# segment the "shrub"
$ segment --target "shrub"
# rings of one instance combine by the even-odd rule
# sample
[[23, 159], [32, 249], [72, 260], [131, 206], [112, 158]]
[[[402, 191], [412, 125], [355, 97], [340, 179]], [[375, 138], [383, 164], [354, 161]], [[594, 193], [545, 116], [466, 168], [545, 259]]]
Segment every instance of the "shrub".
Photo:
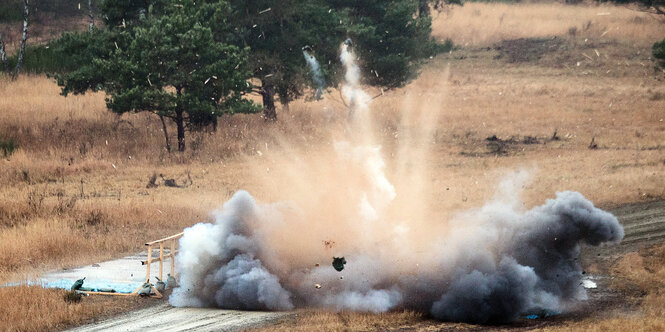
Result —
[[[75, 68], [76, 65], [72, 57], [63, 52], [58, 46], [60, 40], [56, 40], [44, 45], [27, 45], [22, 66], [22, 71], [28, 73], [39, 74], [60, 73], [67, 72]], [[17, 61], [18, 53], [8, 58], [8, 63], [11, 69], [15, 67]]]
[[12, 155], [18, 147], [18, 145], [15, 140], [11, 138], [7, 139], [2, 139], [4, 138], [0, 137], [0, 150], [1, 150], [4, 157], [8, 157]]
[[0, 2], [0, 22], [10, 22], [19, 21], [23, 19], [23, 8], [21, 0], [10, 0], [8, 1], [4, 1]]
[[79, 293], [74, 290], [70, 290], [72, 291], [66, 291], [64, 295], [63, 296], [64, 301], [68, 303], [76, 303], [80, 302], [82, 297], [80, 293]]
[[652, 53], [657, 62], [661, 67], [665, 67], [665, 39], [661, 40], [663, 41], [657, 42], [655, 43], [652, 48]]

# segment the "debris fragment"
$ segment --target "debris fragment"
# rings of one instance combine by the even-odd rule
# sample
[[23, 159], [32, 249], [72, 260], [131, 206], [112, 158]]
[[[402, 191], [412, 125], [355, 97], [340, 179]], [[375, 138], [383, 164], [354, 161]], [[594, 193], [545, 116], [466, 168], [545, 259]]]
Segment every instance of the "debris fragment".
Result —
[[593, 281], [588, 279], [584, 279], [582, 282], [582, 286], [586, 289], [595, 289], [597, 288], [597, 284]]
[[332, 264], [333, 266], [338, 272], [343, 270], [344, 269], [344, 265], [347, 263], [344, 257], [333, 257], [333, 261]]

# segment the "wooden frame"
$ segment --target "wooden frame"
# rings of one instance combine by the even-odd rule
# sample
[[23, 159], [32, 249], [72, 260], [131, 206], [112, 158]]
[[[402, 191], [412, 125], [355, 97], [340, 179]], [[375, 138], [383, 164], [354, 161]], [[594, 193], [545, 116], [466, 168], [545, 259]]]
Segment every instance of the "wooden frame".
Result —
[[[170, 259], [171, 266], [170, 267], [170, 273], [174, 278], [178, 276], [175, 273], [175, 256], [177, 252], [176, 247], [178, 239], [183, 236], [183, 232], [158, 240], [145, 243], [148, 248], [147, 260], [140, 263], [143, 265], [147, 265], [146, 277], [145, 282], [149, 282], [151, 269], [151, 263], [153, 262], [152, 255], [153, 246], [159, 245], [160, 254], [159, 257], [159, 279], [163, 281], [163, 267], [165, 259]], [[139, 296], [138, 292], [144, 287], [142, 285], [131, 293], [98, 292], [88, 291], [78, 291], [86, 294], [99, 295], [130, 296]], [[154, 295], [150, 295], [150, 297], [159, 298], [163, 297], [161, 293], [152, 284], [151, 286]], [[170, 254], [164, 255], [165, 244], [170, 245]]]
[[[176, 277], [175, 270], [175, 256], [177, 252], [176, 248], [176, 244], [178, 239], [183, 236], [183, 232], [158, 240], [153, 241], [145, 243], [148, 248], [148, 254], [147, 261], [143, 261], [141, 265], [147, 265], [146, 282], [149, 282], [151, 265], [152, 261], [152, 246], [159, 245], [160, 254], [159, 263], [159, 279], [163, 281], [163, 266], [165, 258], [170, 258], [171, 260], [170, 274], [174, 277]], [[170, 247], [170, 251], [168, 255], [164, 255], [164, 244], [169, 241]]]

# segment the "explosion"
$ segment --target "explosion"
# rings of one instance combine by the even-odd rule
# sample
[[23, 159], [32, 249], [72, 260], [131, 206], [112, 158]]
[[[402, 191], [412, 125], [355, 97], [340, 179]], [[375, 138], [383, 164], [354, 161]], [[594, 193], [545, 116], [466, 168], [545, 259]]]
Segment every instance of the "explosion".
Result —
[[[341, 60], [346, 69], [346, 85], [341, 89], [350, 106], [349, 126], [344, 130], [343, 137], [315, 154], [280, 156], [266, 181], [266, 190], [273, 190], [284, 199], [277, 203], [260, 203], [246, 191], [239, 191], [214, 214], [215, 223], [201, 223], [184, 230], [177, 259], [181, 282], [170, 297], [171, 305], [251, 310], [287, 310], [302, 307], [381, 312], [397, 309], [411, 309], [429, 313], [437, 319], [481, 323], [509, 322], [528, 312], [539, 310], [562, 312], [578, 301], [587, 299], [578, 258], [581, 244], [596, 245], [620, 242], [625, 233], [614, 215], [597, 208], [578, 192], [558, 192], [555, 198], [531, 209], [523, 208], [520, 192], [528, 180], [528, 171], [518, 171], [501, 181], [494, 197], [481, 207], [457, 213], [450, 218], [441, 218], [427, 193], [434, 190], [426, 157], [435, 126], [437, 110], [429, 109], [405, 112], [403, 120], [417, 130], [406, 131], [389, 172], [380, 145], [376, 143], [369, 96], [361, 89], [359, 68], [349, 42], [340, 46]], [[331, 267], [332, 258], [345, 260], [346, 265]]]

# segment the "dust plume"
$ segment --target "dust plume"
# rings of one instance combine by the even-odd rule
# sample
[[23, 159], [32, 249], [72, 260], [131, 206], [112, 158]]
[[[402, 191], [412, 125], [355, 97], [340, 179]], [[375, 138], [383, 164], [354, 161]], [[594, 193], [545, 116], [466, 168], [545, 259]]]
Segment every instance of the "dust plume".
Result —
[[[280, 197], [277, 203], [262, 203], [244, 191], [239, 191], [214, 214], [214, 223], [201, 223], [184, 230], [177, 259], [181, 281], [168, 301], [175, 306], [199, 306], [256, 310], [286, 310], [303, 307], [380, 312], [403, 308], [427, 312], [437, 319], [481, 323], [506, 323], [534, 310], [565, 311], [575, 302], [587, 298], [581, 283], [582, 271], [577, 259], [581, 244], [596, 245], [619, 242], [623, 237], [623, 229], [613, 215], [597, 208], [578, 192], [561, 192], [541, 205], [525, 209], [520, 195], [532, 172], [521, 170], [513, 172], [500, 183], [493, 198], [480, 207], [454, 213], [441, 213], [441, 204], [426, 193], [439, 190], [431, 179], [431, 164], [426, 159], [439, 109], [423, 106], [430, 101], [422, 101], [418, 109], [409, 109], [412, 102], [404, 103], [402, 137], [394, 155], [387, 159], [371, 124], [370, 100], [361, 88], [359, 70], [349, 44], [340, 46], [341, 59], [346, 69], [346, 84], [342, 89], [354, 112], [350, 127], [341, 133], [330, 133], [337, 138], [308, 154], [294, 148], [265, 155], [269, 173], [261, 162], [254, 173], [264, 185], [264, 196]], [[344, 257], [347, 263], [340, 273], [331, 266], [333, 257]]]

